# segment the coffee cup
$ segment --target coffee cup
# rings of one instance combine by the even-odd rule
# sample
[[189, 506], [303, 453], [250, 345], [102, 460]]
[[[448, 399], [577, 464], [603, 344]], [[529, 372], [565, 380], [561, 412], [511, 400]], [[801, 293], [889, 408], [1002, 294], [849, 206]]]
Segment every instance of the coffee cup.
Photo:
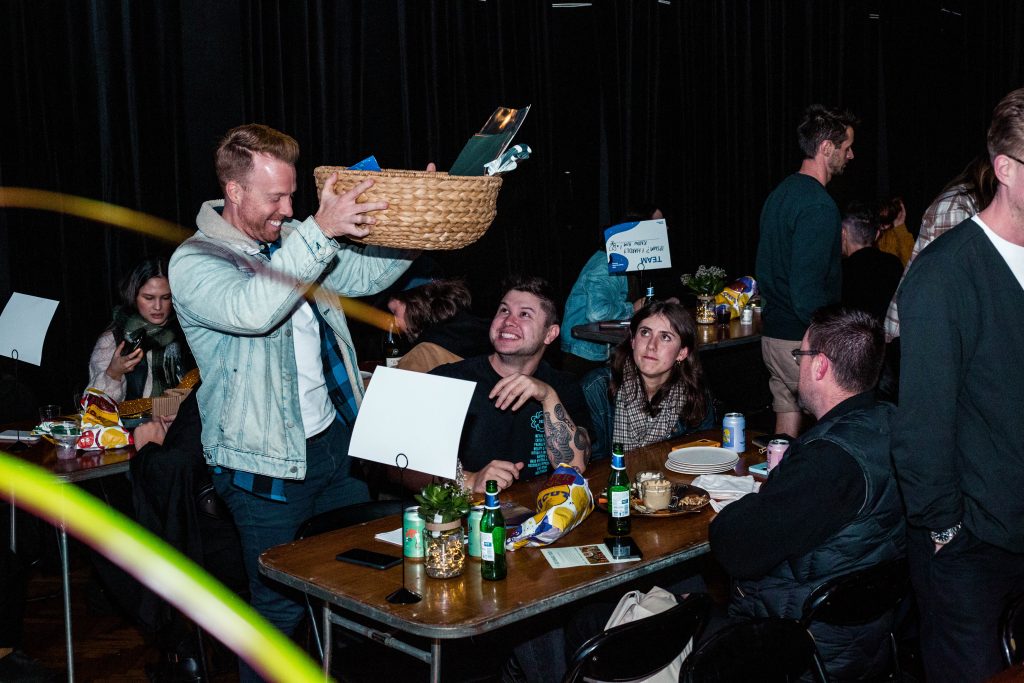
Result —
[[658, 479], [652, 479], [645, 481], [641, 484], [643, 503], [646, 508], [656, 511], [667, 509], [670, 505], [672, 493], [672, 483], [667, 479], [662, 478]]

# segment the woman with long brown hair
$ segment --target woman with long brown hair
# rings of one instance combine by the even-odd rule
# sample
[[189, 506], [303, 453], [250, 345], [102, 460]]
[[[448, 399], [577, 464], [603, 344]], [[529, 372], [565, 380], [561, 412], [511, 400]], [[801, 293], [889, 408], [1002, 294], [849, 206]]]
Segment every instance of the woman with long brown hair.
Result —
[[704, 383], [702, 367], [696, 349], [696, 332], [693, 318], [683, 306], [677, 303], [656, 301], [634, 313], [630, 326], [630, 338], [619, 344], [612, 356], [610, 366], [593, 371], [583, 379], [583, 390], [590, 408], [594, 432], [592, 439], [592, 459], [608, 457], [612, 443], [622, 443], [626, 449], [636, 448], [701, 429], [708, 429], [714, 426], [714, 412], [710, 395]]

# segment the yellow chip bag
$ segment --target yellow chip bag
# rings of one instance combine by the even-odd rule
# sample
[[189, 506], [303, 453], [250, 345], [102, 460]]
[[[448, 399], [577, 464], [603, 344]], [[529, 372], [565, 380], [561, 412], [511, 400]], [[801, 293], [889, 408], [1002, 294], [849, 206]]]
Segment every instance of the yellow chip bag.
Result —
[[586, 480], [576, 469], [568, 465], [560, 464], [549, 477], [545, 487], [537, 496], [537, 514], [527, 519], [521, 524], [509, 529], [506, 545], [507, 550], [513, 551], [523, 547], [537, 547], [547, 545], [562, 537], [586, 519], [594, 509], [594, 500]]

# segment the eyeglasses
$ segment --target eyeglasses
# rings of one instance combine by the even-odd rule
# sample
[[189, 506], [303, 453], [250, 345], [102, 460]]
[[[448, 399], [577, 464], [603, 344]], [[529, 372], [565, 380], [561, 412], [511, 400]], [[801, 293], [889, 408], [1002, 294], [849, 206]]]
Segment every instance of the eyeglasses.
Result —
[[803, 356], [814, 356], [823, 352], [816, 350], [803, 350], [799, 348], [791, 349], [791, 353], [795, 362], [800, 365], [802, 355]]

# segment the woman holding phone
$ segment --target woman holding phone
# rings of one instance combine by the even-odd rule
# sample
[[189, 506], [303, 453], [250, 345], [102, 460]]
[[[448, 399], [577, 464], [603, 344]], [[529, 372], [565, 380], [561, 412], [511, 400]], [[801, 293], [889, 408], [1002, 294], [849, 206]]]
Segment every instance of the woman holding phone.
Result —
[[174, 316], [167, 271], [167, 261], [157, 258], [149, 258], [138, 264], [120, 284], [121, 304], [115, 307], [111, 324], [99, 337], [91, 355], [89, 366], [89, 386], [102, 390], [116, 401], [174, 394], [173, 388], [180, 382], [186, 370], [194, 366], [187, 344]]

